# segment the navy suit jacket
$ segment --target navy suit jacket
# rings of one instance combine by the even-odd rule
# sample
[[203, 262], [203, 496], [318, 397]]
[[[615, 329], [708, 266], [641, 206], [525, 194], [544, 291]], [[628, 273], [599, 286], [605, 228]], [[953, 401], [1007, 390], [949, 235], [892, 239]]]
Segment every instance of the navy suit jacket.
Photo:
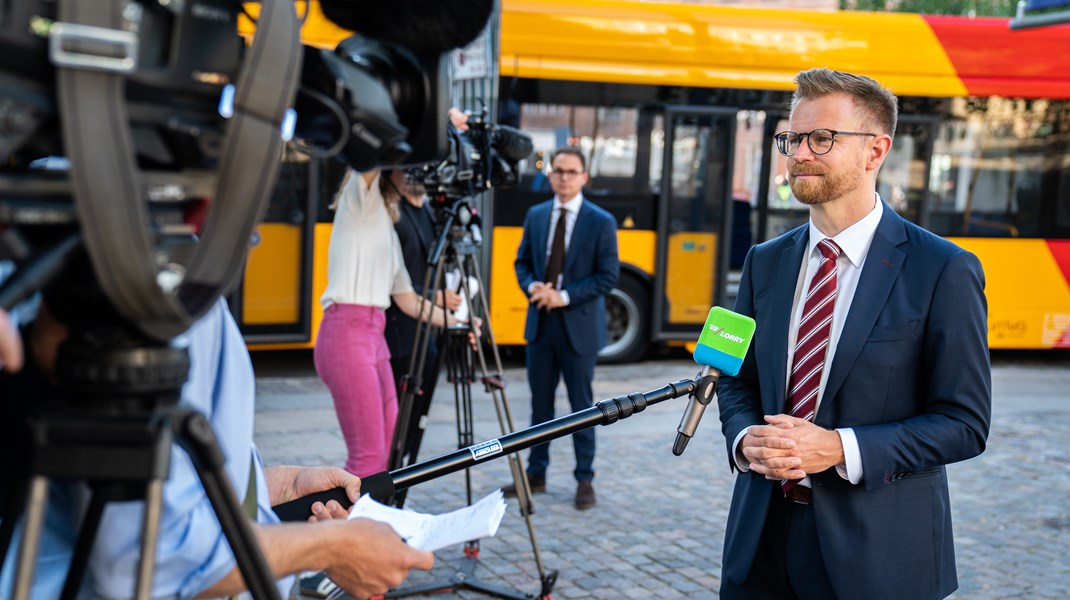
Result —
[[[831, 580], [839, 598], [943, 598], [957, 588], [946, 465], [979, 455], [985, 448], [991, 418], [991, 387], [983, 272], [977, 257], [901, 218], [885, 205], [830, 367], [828, 382], [814, 422], [823, 428], [854, 428], [861, 454], [863, 480], [854, 486], [831, 469], [812, 475], [814, 513], [821, 552]], [[755, 317], [757, 325], [753, 344], [737, 377], [723, 377], [718, 392], [721, 422], [733, 471], [732, 443], [744, 428], [763, 423], [762, 416], [785, 413], [788, 327], [795, 289], [808, 239], [806, 225], [751, 249], [745, 261], [735, 311]], [[726, 532], [722, 576], [742, 584], [750, 570], [772, 495], [777, 484], [751, 471], [737, 475]]]
[[[560, 309], [572, 349], [579, 354], [595, 354], [605, 346], [607, 335], [604, 297], [617, 285], [619, 274], [619, 261], [617, 247], [616, 222], [613, 216], [584, 198], [570, 238], [563, 271], [563, 290], [569, 293], [569, 305]], [[553, 204], [552, 199], [531, 207], [525, 218], [522, 239], [518, 250], [515, 266], [518, 282], [525, 295], [531, 283], [545, 280], [547, 244]], [[525, 340], [530, 343], [536, 340], [544, 312], [529, 304], [525, 327]]]

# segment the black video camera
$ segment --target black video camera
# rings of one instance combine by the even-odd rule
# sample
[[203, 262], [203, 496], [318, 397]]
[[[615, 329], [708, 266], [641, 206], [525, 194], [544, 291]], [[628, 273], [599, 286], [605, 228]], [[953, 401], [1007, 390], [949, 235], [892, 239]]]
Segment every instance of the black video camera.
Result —
[[[93, 272], [117, 313], [152, 339], [164, 341], [182, 332], [238, 281], [251, 231], [263, 214], [278, 171], [282, 141], [292, 133], [297, 147], [319, 156], [334, 154], [354, 169], [449, 160], [455, 144], [446, 131], [450, 89], [447, 48], [462, 45], [485, 25], [493, 3], [451, 19], [415, 14], [416, 5], [402, 3], [387, 12], [378, 2], [323, 0], [323, 12], [344, 26], [364, 26], [392, 42], [354, 35], [329, 51], [301, 45], [292, 2], [242, 3], [231, 0], [173, 2], [101, 0], [0, 0], [0, 260], [15, 263], [15, 274], [0, 287], [0, 308], [7, 308], [51, 282], [62, 287], [67, 276], [57, 264], [87, 249]], [[110, 77], [107, 92], [91, 97], [70, 82], [102, 73]], [[51, 250], [71, 240], [48, 275], [24, 276]], [[279, 3], [291, 12], [272, 33], [261, 36], [271, 5]], [[249, 48], [238, 33], [243, 12], [258, 30]], [[240, 133], [260, 129], [260, 138], [237, 142]], [[204, 227], [189, 221], [210, 205]], [[437, 38], [425, 33], [417, 39], [412, 31], [446, 31]], [[264, 96], [277, 96], [275, 104], [264, 106]], [[243, 77], [261, 84], [242, 87]], [[113, 100], [119, 109], [103, 110]], [[457, 12], [448, 2], [441, 10]]]
[[428, 195], [441, 204], [448, 200], [469, 197], [495, 187], [514, 185], [517, 181], [517, 163], [533, 153], [533, 143], [530, 136], [512, 127], [490, 122], [483, 115], [467, 120], [468, 131], [458, 131], [451, 123], [448, 127], [449, 150], [444, 159], [412, 169], [408, 174], [411, 179], [423, 185]]

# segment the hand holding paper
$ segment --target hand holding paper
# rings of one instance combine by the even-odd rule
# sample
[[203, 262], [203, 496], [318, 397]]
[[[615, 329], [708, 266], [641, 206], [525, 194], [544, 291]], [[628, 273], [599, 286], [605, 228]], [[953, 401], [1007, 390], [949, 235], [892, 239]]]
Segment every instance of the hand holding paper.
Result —
[[386, 506], [375, 501], [368, 495], [362, 496], [350, 511], [349, 519], [365, 518], [387, 523], [412, 547], [421, 550], [435, 551], [447, 546], [494, 535], [498, 529], [506, 507], [501, 490], [497, 490], [470, 506], [448, 513], [436, 516]]

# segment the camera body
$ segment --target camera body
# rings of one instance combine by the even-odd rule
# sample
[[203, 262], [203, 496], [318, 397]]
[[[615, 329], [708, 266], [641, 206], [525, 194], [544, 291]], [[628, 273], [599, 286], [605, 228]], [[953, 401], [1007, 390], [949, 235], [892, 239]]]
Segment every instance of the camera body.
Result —
[[355, 35], [340, 42], [333, 51], [305, 48], [302, 82], [296, 105], [298, 115], [296, 135], [308, 153], [321, 156], [336, 155], [354, 170], [365, 171], [384, 165], [415, 164], [442, 159], [448, 150], [446, 117], [450, 93], [449, 54], [444, 52], [414, 53], [398, 45]]
[[[16, 275], [0, 285], [0, 307], [6, 308], [49, 283], [16, 281], [40, 257], [69, 236], [83, 237], [93, 268], [120, 315], [157, 340], [167, 340], [183, 330], [237, 283], [251, 230], [263, 213], [278, 167], [287, 121], [257, 109], [257, 92], [242, 94], [242, 80], [278, 80], [277, 88], [301, 91], [290, 99], [298, 149], [333, 154], [354, 169], [442, 160], [448, 154], [447, 112], [451, 87], [446, 46], [413, 52], [398, 44], [353, 35], [332, 51], [299, 46], [292, 4], [284, 3], [292, 30], [294, 67], [279, 66], [285, 52], [250, 68], [261, 36], [248, 49], [240, 33], [240, 14], [249, 8], [231, 0], [103, 2], [115, 11], [108, 28], [83, 25], [69, 15], [100, 4], [70, 0], [0, 0], [0, 261], [13, 261]], [[64, 77], [84, 70], [116, 76], [120, 110], [114, 126], [98, 124], [95, 134], [71, 135], [86, 128], [70, 116], [71, 94], [62, 94]], [[232, 144], [231, 132], [273, 124], [276, 129], [262, 132], [260, 144]], [[117, 233], [92, 224], [106, 209], [126, 218], [126, 228]], [[128, 172], [125, 195], [103, 193], [96, 182], [113, 180]], [[52, 286], [70, 287], [74, 278], [58, 269], [48, 277]], [[94, 167], [126, 162], [114, 171], [84, 166], [103, 155], [116, 157]], [[101, 243], [128, 236], [140, 238], [134, 243], [100, 249]], [[250, 17], [265, 32], [267, 2]], [[140, 289], [132, 300], [117, 299], [123, 289]], [[188, 218], [193, 214], [208, 215], [203, 225]], [[72, 141], [83, 149], [79, 161], [72, 150]], [[130, 256], [145, 257], [137, 265], [126, 259]], [[243, 117], [247, 126], [235, 125]]]
[[225, 0], [200, 0], [188, 3], [129, 3], [124, 13], [125, 27], [113, 30], [65, 25], [57, 27], [56, 2], [44, 0], [10, 1], [0, 2], [0, 98], [4, 98], [4, 125], [0, 130], [0, 156], [7, 171], [28, 168], [31, 161], [45, 156], [64, 156], [56, 91], [56, 66], [83, 67], [125, 73], [126, 93], [139, 163], [146, 168], [175, 171], [207, 167], [218, 157], [221, 132], [226, 122], [216, 110], [224, 86], [233, 82], [241, 66], [243, 41], [237, 34], [238, 4]]
[[467, 120], [468, 131], [461, 132], [450, 124], [448, 128], [449, 148], [445, 158], [440, 161], [423, 165], [410, 171], [409, 177], [423, 184], [429, 196], [442, 201], [472, 196], [494, 187], [514, 185], [517, 180], [517, 163], [531, 154], [533, 150], [531, 137], [512, 127], [493, 123], [481, 116]]

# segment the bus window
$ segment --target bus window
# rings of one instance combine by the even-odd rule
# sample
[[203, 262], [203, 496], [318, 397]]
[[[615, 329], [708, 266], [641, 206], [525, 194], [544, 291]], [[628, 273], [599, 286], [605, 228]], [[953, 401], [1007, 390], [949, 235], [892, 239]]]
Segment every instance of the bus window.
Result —
[[898, 125], [891, 151], [878, 172], [877, 191], [888, 206], [905, 218], [914, 222], [918, 222], [922, 200], [926, 192], [926, 178], [928, 169], [927, 150], [930, 127], [927, 122], [911, 123], [902, 118]]
[[[551, 193], [546, 175], [550, 168], [548, 160], [553, 150], [560, 147], [572, 146], [580, 148], [586, 159], [590, 176], [589, 189], [610, 192], [633, 191], [636, 187], [636, 179], [644, 169], [637, 169], [637, 158], [640, 148], [637, 132], [638, 110], [634, 108], [539, 104], [522, 104], [520, 118], [520, 128], [532, 137], [535, 148], [534, 159], [524, 160], [520, 167], [521, 179], [520, 186], [532, 191]], [[641, 182], [649, 187], [649, 181]]]
[[929, 185], [932, 196], [928, 225], [933, 232], [942, 235], [998, 237], [1031, 237], [1041, 234], [1042, 214], [1040, 203], [1045, 170], [1057, 167], [1046, 165], [1057, 113], [1053, 106], [1064, 103], [992, 97], [987, 99], [958, 98], [952, 103], [953, 119], [942, 123], [935, 141]]
[[758, 218], [757, 204], [760, 189], [763, 154], [766, 145], [764, 127], [766, 116], [765, 111], [744, 110], [737, 112], [737, 118], [732, 177], [732, 203], [731, 242], [729, 250], [729, 270], [741, 270], [748, 249], [757, 240]]
[[[806, 206], [797, 200], [791, 190], [788, 178], [786, 159], [776, 150], [774, 142], [771, 137], [766, 142], [769, 148], [768, 156], [771, 162], [769, 191], [766, 230], [762, 239], [772, 239], [806, 222], [808, 218], [808, 210]], [[778, 119], [774, 132], [789, 130], [789, 122], [787, 118]]]

